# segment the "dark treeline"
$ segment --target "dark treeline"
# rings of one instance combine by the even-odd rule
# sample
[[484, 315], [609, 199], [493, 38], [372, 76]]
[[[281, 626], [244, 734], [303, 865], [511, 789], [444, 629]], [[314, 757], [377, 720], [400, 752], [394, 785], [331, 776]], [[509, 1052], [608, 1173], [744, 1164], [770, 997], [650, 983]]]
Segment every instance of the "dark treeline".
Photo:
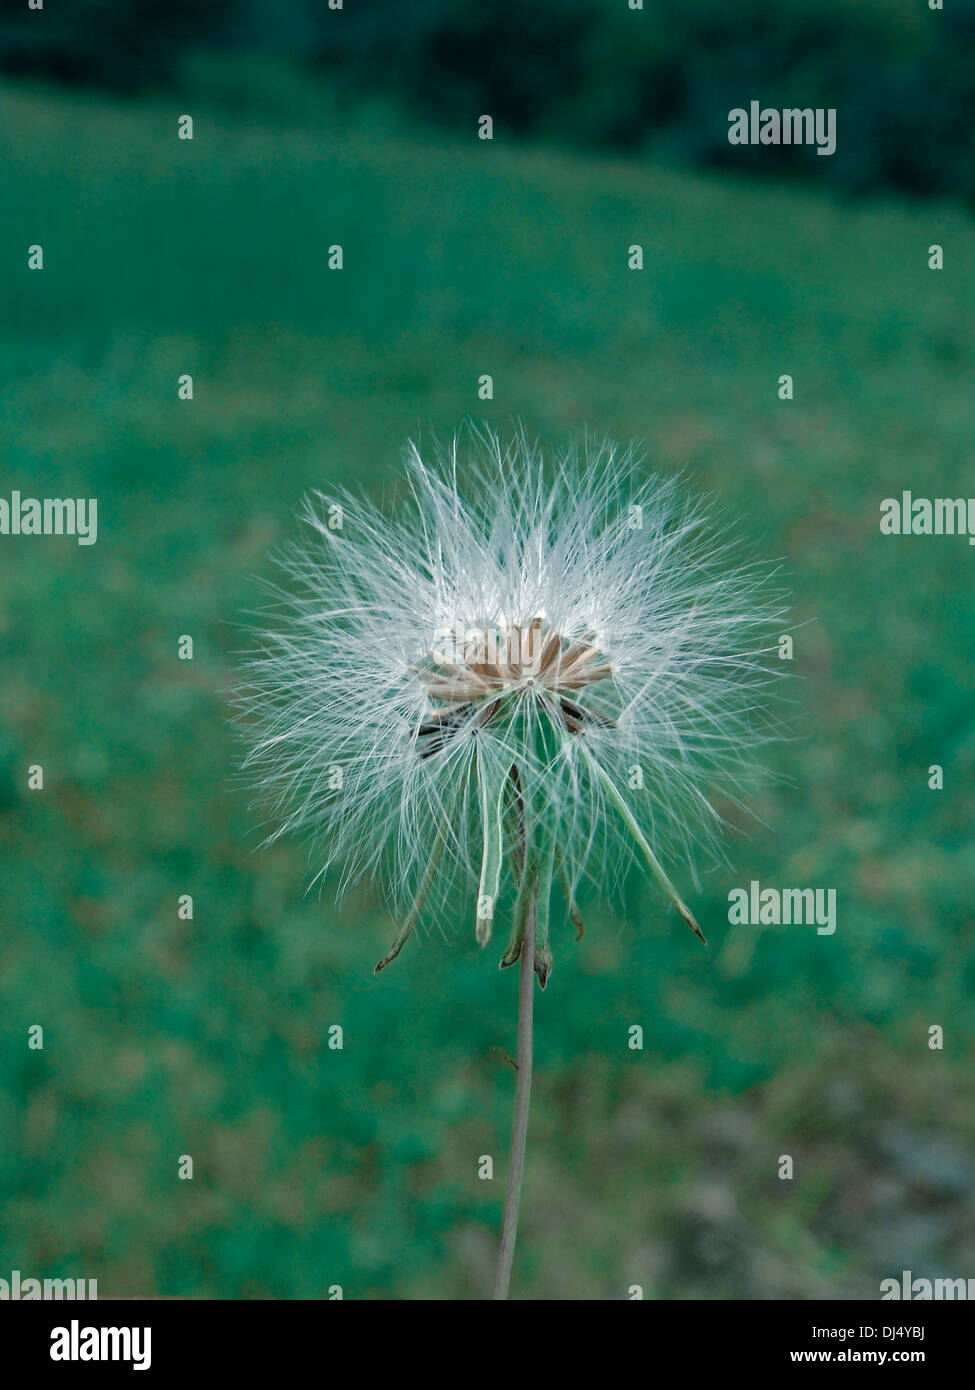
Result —
[[[128, 92], [178, 85], [185, 58], [198, 51], [263, 54], [301, 64], [326, 78], [343, 94], [381, 94], [439, 124], [468, 126], [483, 112], [495, 117], [496, 132], [632, 153], [646, 151], [691, 164], [816, 177], [850, 193], [884, 189], [975, 198], [975, 0], [947, 0], [943, 10], [931, 10], [926, 0], [677, 0], [644, 0], [644, 10], [632, 11], [625, 0], [346, 0], [339, 11], [322, 0], [74, 0], [34, 12], [23, 3], [0, 18], [0, 62], [7, 72]], [[818, 159], [813, 149], [730, 147], [727, 112], [754, 99], [769, 107], [836, 107], [838, 143], [835, 155]]]

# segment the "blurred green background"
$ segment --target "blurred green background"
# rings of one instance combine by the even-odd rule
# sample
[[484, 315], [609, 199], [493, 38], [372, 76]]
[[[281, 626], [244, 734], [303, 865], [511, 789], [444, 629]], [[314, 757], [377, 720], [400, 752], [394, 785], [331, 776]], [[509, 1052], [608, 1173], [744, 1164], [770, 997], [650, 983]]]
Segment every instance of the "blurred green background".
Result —
[[[147, 37], [79, 72], [57, 64], [58, 28], [3, 83], [5, 194], [0, 226], [3, 494], [98, 496], [99, 542], [0, 537], [0, 825], [4, 890], [0, 907], [0, 1274], [97, 1277], [101, 1294], [278, 1297], [477, 1298], [491, 1291], [509, 1134], [516, 980], [477, 950], [467, 921], [432, 929], [377, 980], [370, 971], [396, 930], [378, 895], [305, 894], [311, 872], [300, 844], [260, 851], [227, 720], [241, 620], [306, 488], [351, 485], [393, 499], [402, 441], [476, 417], [562, 442], [579, 427], [645, 441], [649, 465], [717, 493], [767, 555], [783, 557], [797, 612], [798, 737], [771, 755], [782, 780], [755, 808], [762, 821], [729, 843], [731, 870], [679, 877], [712, 944], [706, 954], [640, 880], [617, 912], [589, 902], [583, 942], [563, 928], [550, 987], [537, 1001], [536, 1083], [514, 1296], [617, 1299], [635, 1282], [652, 1298], [876, 1298], [885, 1276], [975, 1276], [972, 900], [975, 881], [969, 790], [974, 758], [972, 553], [962, 539], [881, 537], [878, 502], [887, 495], [968, 496], [972, 489], [975, 231], [963, 197], [924, 201], [909, 178], [870, 175], [852, 203], [826, 159], [772, 182], [717, 168], [660, 122], [660, 148], [585, 136], [550, 120], [499, 121], [493, 143], [475, 139], [491, 93], [462, 85], [448, 112], [424, 110], [404, 76], [423, 46], [420, 21], [400, 34], [403, 68], [368, 79], [369, 53], [300, 65], [288, 48], [258, 61], [252, 41], [132, 70]], [[755, 877], [767, 885], [836, 887], [838, 931], [728, 926], [727, 891]], [[621, 111], [612, 66], [596, 23], [582, 52]], [[886, 45], [907, 8], [848, 7]], [[256, 5], [206, 7], [229, 21], [265, 13]], [[584, 111], [582, 91], [553, 84], [566, 110]], [[719, 38], [696, 61], [725, 72]], [[27, 766], [44, 765], [44, 791], [27, 791]], [[495, 1156], [495, 1181], [477, 1180], [480, 1154]], [[44, 271], [28, 272], [26, 249], [43, 244]], [[194, 141], [175, 138], [182, 112], [195, 117]], [[928, 790], [929, 764], [945, 766], [945, 790]], [[179, 374], [194, 375], [195, 399], [177, 400]], [[477, 400], [480, 374], [494, 376], [495, 400]], [[945, 246], [945, 271], [927, 269], [933, 242]], [[645, 270], [627, 269], [630, 244], [644, 246]], [[777, 398], [780, 374], [794, 375], [795, 400]], [[644, 1026], [645, 1050], [628, 1050], [629, 1025]], [[193, 1155], [194, 1181], [177, 1179], [179, 1155]], [[27, 1028], [40, 1023], [45, 1050], [27, 1050]], [[944, 1026], [944, 1051], [928, 1050], [930, 1025]], [[795, 1157], [795, 1181], [776, 1177], [784, 1153]], [[329, 1025], [343, 1025], [344, 1050], [327, 1048]], [[175, 655], [182, 633], [195, 641], [192, 663]], [[182, 893], [194, 896], [193, 921], [176, 916]], [[326, 269], [333, 243], [344, 246], [344, 269]], [[818, 6], [787, 5], [806, 24]]]

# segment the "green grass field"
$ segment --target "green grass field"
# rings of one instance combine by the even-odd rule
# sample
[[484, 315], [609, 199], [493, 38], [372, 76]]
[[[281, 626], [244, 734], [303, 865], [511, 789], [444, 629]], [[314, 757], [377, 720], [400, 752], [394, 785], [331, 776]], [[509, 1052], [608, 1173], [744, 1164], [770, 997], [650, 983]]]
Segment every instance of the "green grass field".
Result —
[[[639, 880], [615, 913], [590, 903], [584, 942], [557, 935], [555, 975], [537, 1005], [537, 1074], [514, 1296], [619, 1299], [637, 1282], [651, 1298], [877, 1298], [879, 1280], [902, 1271], [968, 1276], [975, 1248], [971, 800], [974, 740], [972, 551], [961, 538], [883, 538], [877, 526], [883, 496], [972, 494], [975, 227], [950, 206], [840, 205], [806, 192], [395, 129], [391, 119], [302, 126], [195, 105], [194, 142], [176, 140], [179, 101], [127, 105], [7, 86], [0, 343], [4, 494], [98, 496], [99, 542], [0, 537], [0, 841], [3, 858], [0, 951], [0, 1273], [98, 1277], [100, 1293], [280, 1297], [477, 1297], [489, 1292], [501, 1206], [513, 1077], [496, 1049], [514, 1050], [515, 978], [477, 950], [469, 922], [436, 924], [378, 980], [370, 971], [396, 930], [379, 897], [360, 892], [339, 911], [315, 891], [301, 844], [260, 851], [227, 720], [239, 624], [306, 488], [350, 485], [393, 496], [404, 439], [452, 430], [468, 414], [562, 441], [578, 427], [644, 441], [649, 465], [718, 494], [765, 554], [782, 557], [796, 610], [797, 737], [773, 754], [780, 781], [729, 848], [731, 868], [678, 874], [712, 943], [707, 953]], [[838, 889], [838, 931], [728, 926], [727, 891], [750, 881]], [[195, 400], [177, 400], [179, 374], [194, 375]], [[27, 791], [27, 766], [41, 763], [45, 790]], [[194, 636], [195, 660], [176, 660], [179, 635]], [[945, 245], [945, 271], [926, 268], [933, 242]], [[477, 1179], [481, 1154], [495, 1156], [495, 1181]], [[477, 400], [480, 374], [494, 376], [495, 400]], [[927, 789], [931, 763], [944, 765], [945, 790]], [[644, 246], [645, 270], [626, 268], [631, 243]], [[780, 374], [795, 377], [795, 400], [778, 400]], [[27, 246], [40, 243], [45, 269], [27, 270]], [[30, 1025], [44, 1025], [44, 1051], [27, 1049]], [[644, 1051], [626, 1047], [632, 1023], [645, 1027]], [[344, 1050], [326, 1047], [329, 1025], [343, 1025]], [[796, 1160], [795, 1181], [776, 1177], [784, 1153]], [[344, 270], [326, 269], [333, 243], [344, 246]], [[930, 1025], [944, 1026], [944, 1051], [928, 1049]], [[194, 1157], [193, 1182], [176, 1177], [182, 1154]], [[193, 921], [176, 916], [183, 893], [194, 896]]]

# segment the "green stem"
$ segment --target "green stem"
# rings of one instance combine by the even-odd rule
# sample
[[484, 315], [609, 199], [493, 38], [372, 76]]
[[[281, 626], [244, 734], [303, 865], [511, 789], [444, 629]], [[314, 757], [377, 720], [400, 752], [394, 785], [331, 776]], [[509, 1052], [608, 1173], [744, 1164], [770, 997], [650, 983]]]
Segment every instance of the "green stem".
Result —
[[515, 1248], [527, 1138], [532, 1075], [534, 975], [535, 915], [533, 906], [529, 911], [521, 953], [519, 987], [517, 1076], [511, 1144], [507, 1176], [499, 1259], [493, 1300], [504, 1300], [508, 1298]]

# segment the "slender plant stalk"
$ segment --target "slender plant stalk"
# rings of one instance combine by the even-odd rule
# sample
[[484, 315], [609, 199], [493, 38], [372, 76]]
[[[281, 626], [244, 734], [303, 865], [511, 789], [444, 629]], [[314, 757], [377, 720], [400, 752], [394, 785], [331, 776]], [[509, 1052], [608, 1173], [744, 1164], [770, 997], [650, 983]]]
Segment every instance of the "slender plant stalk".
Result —
[[532, 1074], [535, 931], [535, 910], [533, 905], [529, 912], [520, 958], [518, 1028], [517, 1075], [511, 1145], [509, 1158], [499, 1259], [493, 1300], [504, 1300], [508, 1298], [515, 1248], [528, 1127]]

